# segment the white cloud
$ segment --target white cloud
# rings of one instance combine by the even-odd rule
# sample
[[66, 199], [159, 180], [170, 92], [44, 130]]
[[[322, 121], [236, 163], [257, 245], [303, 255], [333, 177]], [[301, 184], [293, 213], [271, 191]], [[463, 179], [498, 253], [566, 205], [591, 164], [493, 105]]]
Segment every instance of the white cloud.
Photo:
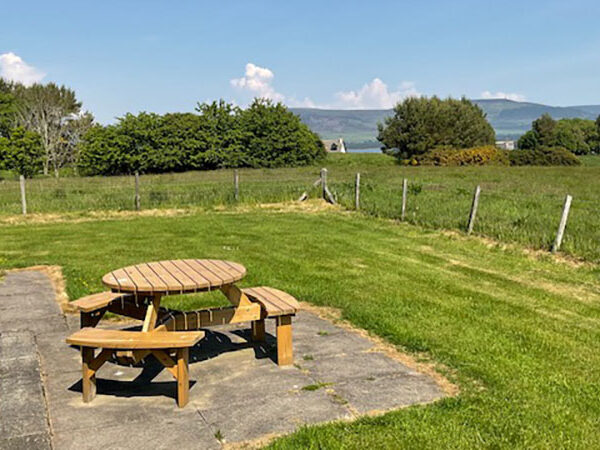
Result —
[[371, 82], [364, 85], [357, 91], [342, 91], [335, 94], [339, 106], [345, 108], [355, 108], [359, 109], [378, 108], [391, 108], [404, 99], [408, 97], [417, 97], [421, 95], [416, 89], [415, 84], [411, 82], [402, 82], [397, 91], [390, 91], [385, 83], [380, 78], [374, 78]]
[[318, 106], [314, 101], [307, 97], [303, 98], [305, 99], [300, 100], [294, 97], [292, 97], [286, 102], [288, 106], [293, 107], [315, 108], [319, 107]]
[[248, 91], [254, 96], [256, 97], [272, 99], [274, 101], [285, 101], [285, 96], [277, 92], [271, 84], [274, 77], [273, 72], [267, 68], [260, 67], [252, 63], [247, 63], [245, 69], [245, 75], [240, 78], [235, 78], [229, 81], [236, 88]]
[[516, 93], [506, 93], [499, 91], [494, 93], [486, 90], [480, 94], [483, 99], [505, 99], [520, 102], [525, 101], [526, 97], [524, 95]]
[[11, 52], [0, 54], [0, 77], [10, 81], [18, 82], [28, 86], [40, 81], [46, 76], [46, 74], [25, 62], [22, 58]]

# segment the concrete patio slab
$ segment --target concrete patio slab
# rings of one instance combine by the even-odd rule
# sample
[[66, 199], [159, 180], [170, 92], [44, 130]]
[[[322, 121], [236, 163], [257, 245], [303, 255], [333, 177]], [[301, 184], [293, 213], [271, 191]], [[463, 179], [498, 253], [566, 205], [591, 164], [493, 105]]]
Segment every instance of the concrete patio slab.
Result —
[[[267, 341], [261, 345], [249, 341], [248, 325], [220, 327], [207, 331], [205, 337], [190, 353], [190, 402], [184, 410], [176, 407], [176, 384], [170, 374], [152, 357], [148, 357], [139, 368], [107, 363], [98, 371], [97, 396], [91, 404], [81, 402], [81, 364], [79, 351], [65, 344], [65, 337], [80, 326], [77, 316], [63, 316], [54, 298], [54, 291], [46, 276], [37, 272], [9, 272], [0, 284], [0, 444], [0, 448], [66, 449], [109, 448], [134, 448], [151, 443], [152, 448], [220, 448], [226, 444], [291, 432], [301, 426], [339, 420], [351, 420], [362, 414], [386, 411], [418, 403], [431, 402], [446, 395], [430, 376], [420, 373], [381, 353], [371, 340], [308, 312], [300, 312], [293, 323], [295, 365], [281, 368], [275, 364], [276, 353], [273, 322], [267, 324]], [[116, 327], [115, 323], [102, 322], [100, 326]]]

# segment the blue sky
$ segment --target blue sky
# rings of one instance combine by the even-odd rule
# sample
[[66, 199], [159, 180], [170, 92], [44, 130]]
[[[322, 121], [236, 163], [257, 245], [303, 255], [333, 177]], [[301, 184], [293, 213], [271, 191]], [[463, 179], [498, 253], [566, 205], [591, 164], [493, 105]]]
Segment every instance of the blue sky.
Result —
[[196, 102], [221, 98], [244, 105], [254, 96], [261, 95], [284, 101], [287, 105], [347, 108], [387, 107], [408, 95], [466, 96], [476, 98], [497, 96], [556, 105], [600, 104], [600, 2], [584, 0], [556, 1], [362, 1], [292, 1], [170, 2], [160, 1], [44, 2], [8, 2], [3, 5], [0, 32], [0, 75], [26, 82], [53, 81], [73, 87], [84, 104], [102, 122], [110, 122], [127, 111], [191, 111]]

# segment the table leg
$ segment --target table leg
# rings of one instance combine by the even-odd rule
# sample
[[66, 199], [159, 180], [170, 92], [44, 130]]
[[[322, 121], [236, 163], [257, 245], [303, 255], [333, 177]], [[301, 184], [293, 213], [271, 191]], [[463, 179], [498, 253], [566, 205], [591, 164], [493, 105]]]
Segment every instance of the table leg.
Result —
[[90, 365], [94, 359], [94, 348], [88, 347], [81, 347], [82, 359], [82, 387], [83, 401], [86, 403], [91, 402], [95, 396], [96, 392], [96, 382], [95, 371], [90, 366]]
[[289, 365], [293, 363], [292, 329], [292, 316], [286, 315], [288, 316], [280, 316], [276, 318], [276, 327], [277, 349], [277, 362], [279, 366]]
[[177, 387], [178, 385], [177, 400], [178, 405], [181, 409], [188, 403], [189, 399], [189, 352], [188, 348], [182, 348], [177, 350]]
[[142, 331], [146, 332], [154, 330], [157, 321], [161, 298], [162, 298], [162, 294], [154, 294], [151, 302], [148, 307], [144, 321]]
[[265, 342], [265, 319], [258, 320], [252, 321], [251, 326], [251, 331], [252, 341], [257, 342]]

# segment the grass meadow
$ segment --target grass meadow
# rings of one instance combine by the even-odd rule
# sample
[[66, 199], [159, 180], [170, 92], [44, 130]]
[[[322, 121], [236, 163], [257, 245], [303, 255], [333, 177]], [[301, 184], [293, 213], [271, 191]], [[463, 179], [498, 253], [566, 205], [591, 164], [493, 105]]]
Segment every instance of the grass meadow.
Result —
[[[460, 388], [459, 396], [355, 421], [307, 427], [271, 443], [272, 448], [349, 448], [596, 448], [600, 447], [600, 269], [599, 265], [563, 263], [549, 257], [528, 255], [518, 248], [490, 245], [482, 240], [340, 210], [310, 212], [270, 211], [252, 207], [169, 216], [95, 220], [64, 219], [53, 223], [0, 224], [0, 268], [7, 269], [41, 264], [62, 265], [70, 299], [101, 290], [100, 276], [112, 269], [141, 261], [193, 257], [225, 258], [243, 263], [249, 271], [242, 285], [268, 284], [286, 290], [305, 302], [339, 308], [344, 318], [421, 359], [431, 361]], [[166, 298], [167, 305], [188, 308], [225, 303], [217, 294]]]
[[[513, 242], [533, 248], [549, 249], [554, 239], [565, 195], [570, 193], [574, 198], [562, 251], [575, 257], [595, 262], [600, 260], [600, 156], [584, 157], [582, 167], [402, 167], [393, 158], [380, 154], [329, 155], [321, 165], [328, 168], [330, 188], [345, 208], [354, 209], [354, 179], [356, 172], [361, 172], [361, 210], [366, 215], [399, 220], [401, 213], [402, 179], [407, 178], [409, 183], [406, 222], [434, 229], [465, 230], [473, 192], [477, 184], [481, 185], [482, 191], [474, 233], [504, 242]], [[28, 209], [30, 213], [64, 213], [79, 214], [94, 211], [116, 210], [125, 211], [134, 209], [134, 179], [130, 177], [95, 177], [89, 178], [67, 177], [56, 180], [39, 178], [27, 181]], [[140, 176], [140, 192], [142, 209], [169, 208], [192, 208], [211, 209], [235, 204], [232, 170], [211, 171]], [[248, 205], [296, 200], [307, 189], [313, 198], [319, 196], [319, 189], [310, 187], [319, 175], [320, 166], [290, 169], [240, 169], [240, 190], [239, 203]], [[18, 181], [9, 179], [0, 181], [0, 222], [21, 212]]]

